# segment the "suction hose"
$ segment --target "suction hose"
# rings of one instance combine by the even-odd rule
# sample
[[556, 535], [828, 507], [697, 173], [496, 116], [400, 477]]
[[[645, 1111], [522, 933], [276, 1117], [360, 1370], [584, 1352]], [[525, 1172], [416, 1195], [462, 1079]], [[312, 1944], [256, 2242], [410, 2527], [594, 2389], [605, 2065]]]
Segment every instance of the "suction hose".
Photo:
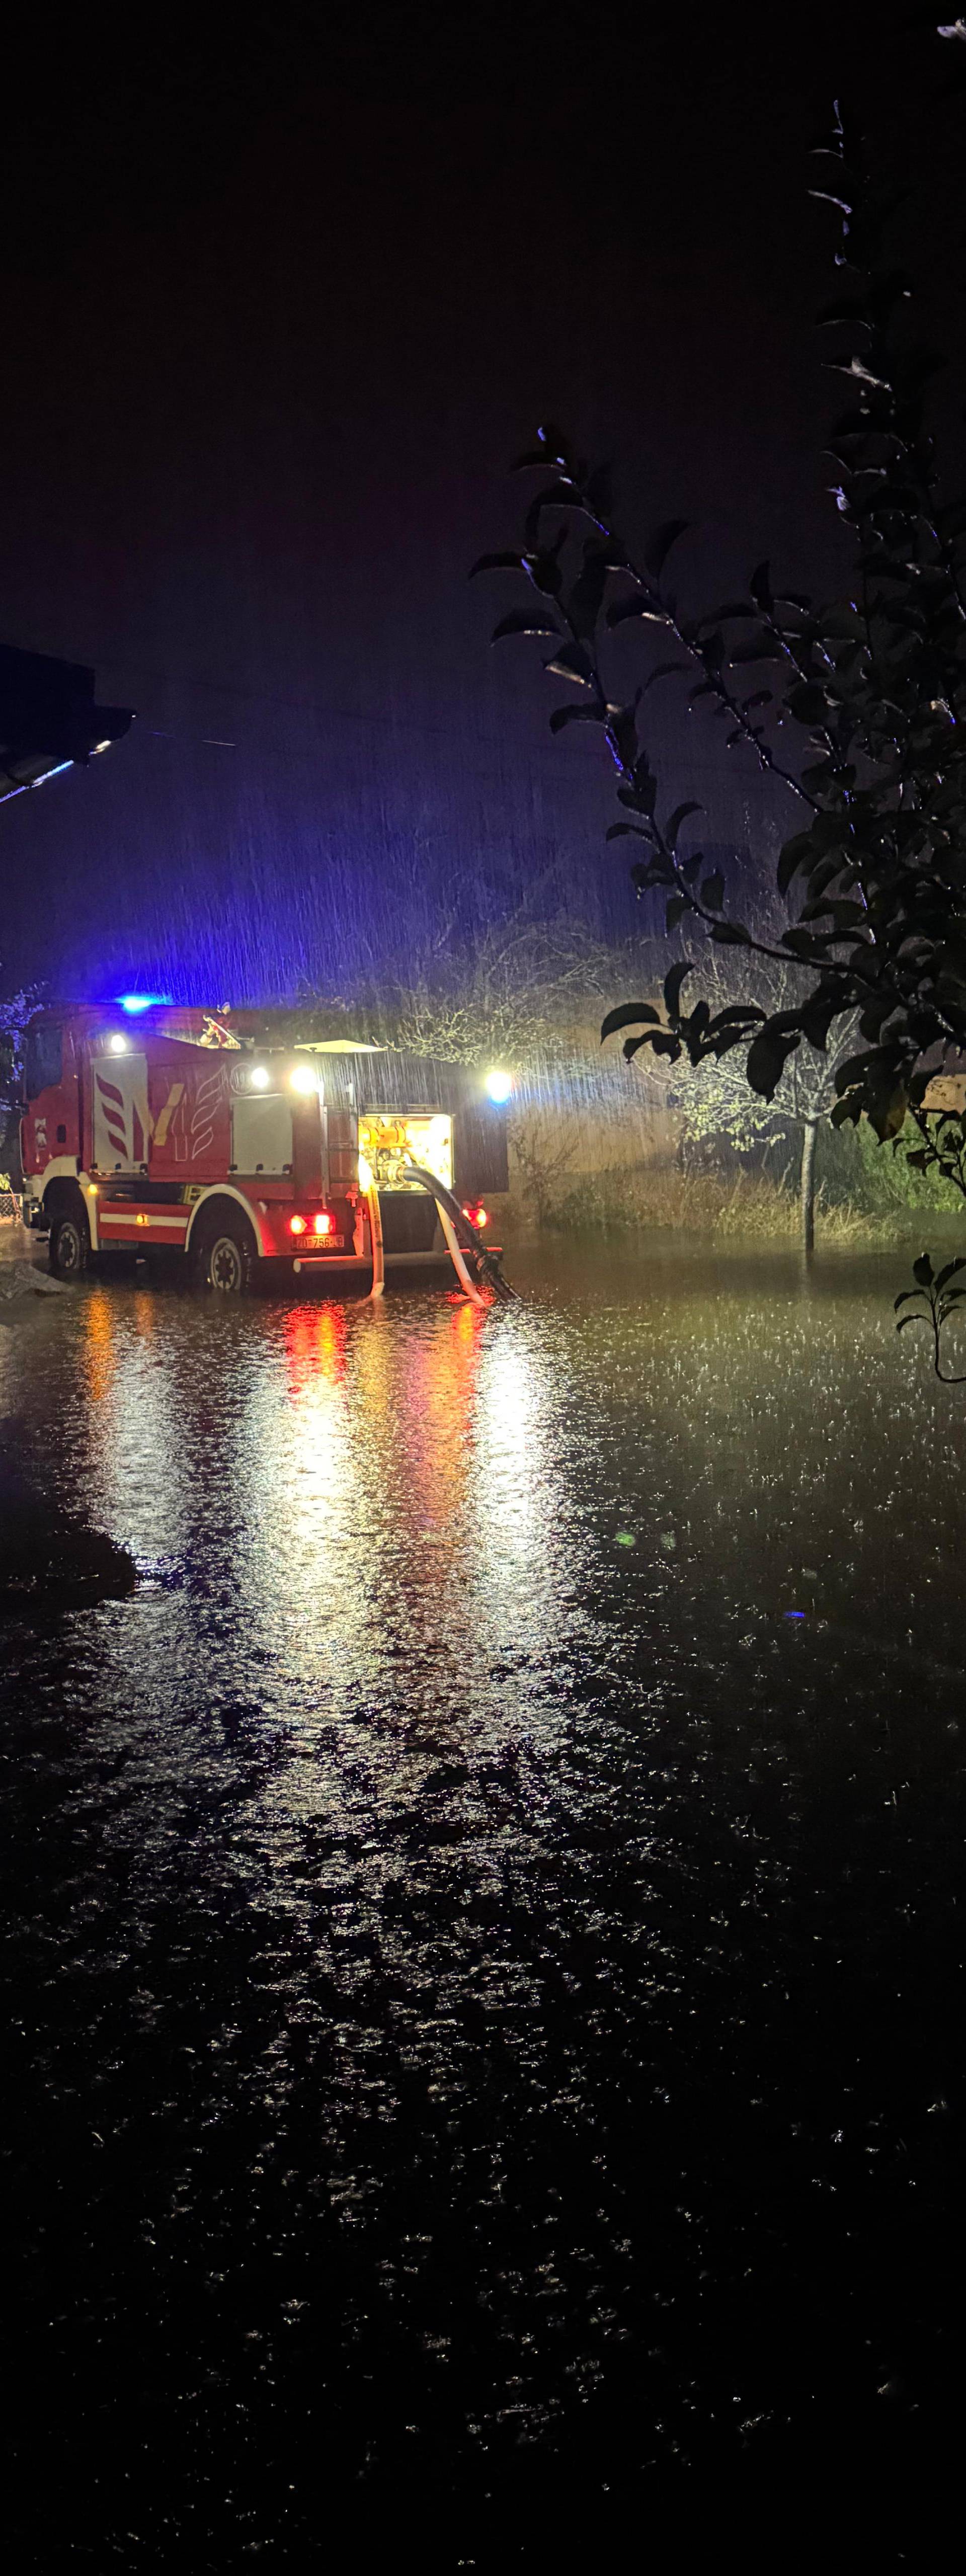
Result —
[[[372, 1299], [380, 1298], [384, 1291], [384, 1249], [378, 1189], [374, 1177], [365, 1167], [368, 1177], [364, 1182], [369, 1221], [372, 1264], [372, 1281], [370, 1295]], [[360, 1179], [364, 1178], [360, 1163]]]
[[468, 1297], [480, 1307], [485, 1302], [480, 1291], [471, 1278], [448, 1211], [441, 1202], [437, 1202], [439, 1216], [445, 1239], [458, 1277]]
[[408, 1173], [435, 1199], [446, 1242], [462, 1285], [475, 1302], [483, 1303], [467, 1264], [466, 1253], [470, 1254], [476, 1272], [501, 1302], [513, 1302], [517, 1294], [503, 1274], [496, 1256], [480, 1243], [452, 1192], [432, 1172], [409, 1159]]

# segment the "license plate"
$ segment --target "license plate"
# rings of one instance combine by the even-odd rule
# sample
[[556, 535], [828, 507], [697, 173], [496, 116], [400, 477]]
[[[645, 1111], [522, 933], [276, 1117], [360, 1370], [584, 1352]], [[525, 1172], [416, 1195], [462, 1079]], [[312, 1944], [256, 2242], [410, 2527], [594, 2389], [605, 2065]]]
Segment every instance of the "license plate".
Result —
[[344, 1248], [345, 1238], [338, 1234], [329, 1234], [322, 1236], [307, 1233], [301, 1240], [298, 1247], [299, 1253], [314, 1252], [324, 1252]]

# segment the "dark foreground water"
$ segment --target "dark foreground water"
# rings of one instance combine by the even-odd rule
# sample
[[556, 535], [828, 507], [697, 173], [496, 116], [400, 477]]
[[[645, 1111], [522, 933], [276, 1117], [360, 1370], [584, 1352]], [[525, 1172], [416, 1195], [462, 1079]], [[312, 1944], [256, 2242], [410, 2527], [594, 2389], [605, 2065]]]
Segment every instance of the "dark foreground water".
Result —
[[132, 1597], [5, 1628], [1, 1730], [7, 1994], [14, 2024], [5, 2083], [7, 2465], [0, 2500], [8, 2564], [202, 2570], [246, 2565], [621, 2566], [678, 2564], [665, 2517], [705, 2513], [748, 2564], [788, 2565], [807, 2513], [826, 2525], [825, 2563], [926, 2564], [956, 2470], [963, 2402], [964, 1403], [891, 1328], [898, 1262], [829, 1261], [804, 1292], [793, 1261], [558, 1250], [515, 1268], [526, 1302], [482, 1315], [431, 1287], [364, 1303], [218, 1304], [127, 1280], [28, 1305], [0, 1340], [5, 1442], [31, 1478], [134, 1550], [142, 1577]]

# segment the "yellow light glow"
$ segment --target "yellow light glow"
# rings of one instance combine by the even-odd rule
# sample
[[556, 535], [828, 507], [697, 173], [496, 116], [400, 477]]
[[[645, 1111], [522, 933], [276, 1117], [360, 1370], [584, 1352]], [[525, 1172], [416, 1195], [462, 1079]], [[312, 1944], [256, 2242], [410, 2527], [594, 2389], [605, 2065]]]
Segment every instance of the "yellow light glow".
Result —
[[315, 1090], [317, 1086], [317, 1078], [313, 1067], [307, 1063], [300, 1063], [293, 1068], [289, 1078], [291, 1087], [299, 1093], [306, 1094]]
[[119, 1054], [127, 1051], [127, 1039], [121, 1032], [113, 1032], [109, 1039], [109, 1051], [114, 1054]]
[[373, 1176], [371, 1168], [364, 1155], [360, 1153], [358, 1159], [358, 1171], [360, 1187], [368, 1194], [373, 1185]]
[[267, 1088], [269, 1080], [268, 1069], [261, 1065], [256, 1065], [251, 1070], [249, 1079], [251, 1087], [258, 1090], [263, 1090]]
[[359, 1118], [359, 1146], [380, 1190], [418, 1189], [421, 1185], [411, 1179], [410, 1166], [414, 1162], [430, 1170], [447, 1188], [452, 1187], [452, 1120], [449, 1115], [370, 1110]]

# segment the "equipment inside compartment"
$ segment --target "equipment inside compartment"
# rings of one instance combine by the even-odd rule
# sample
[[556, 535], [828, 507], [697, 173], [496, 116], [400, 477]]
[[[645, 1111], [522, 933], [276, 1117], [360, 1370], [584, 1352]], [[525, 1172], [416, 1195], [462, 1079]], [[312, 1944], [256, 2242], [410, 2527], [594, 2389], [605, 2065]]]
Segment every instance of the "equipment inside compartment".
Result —
[[379, 1189], [418, 1191], [421, 1185], [412, 1179], [407, 1165], [413, 1161], [431, 1172], [448, 1190], [453, 1188], [452, 1119], [449, 1115], [382, 1111], [365, 1113], [359, 1117], [358, 1151], [368, 1164]]

